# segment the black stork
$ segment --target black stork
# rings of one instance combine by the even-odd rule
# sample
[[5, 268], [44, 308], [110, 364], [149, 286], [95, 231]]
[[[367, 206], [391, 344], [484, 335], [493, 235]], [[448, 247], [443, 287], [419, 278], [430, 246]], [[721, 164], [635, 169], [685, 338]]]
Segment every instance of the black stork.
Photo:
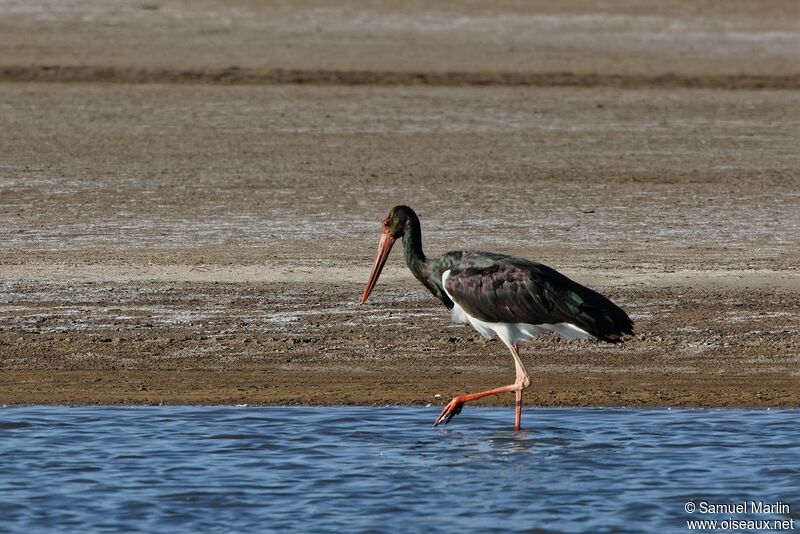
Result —
[[499, 337], [511, 351], [516, 370], [516, 378], [513, 384], [475, 393], [455, 396], [443, 409], [433, 425], [446, 424], [461, 411], [464, 403], [486, 396], [509, 392], [515, 392], [515, 430], [521, 429], [522, 392], [530, 385], [530, 377], [519, 356], [519, 344], [545, 332], [555, 332], [567, 339], [585, 339], [593, 337], [609, 343], [619, 343], [625, 334], [633, 335], [633, 322], [623, 310], [601, 294], [573, 281], [550, 267], [531, 261], [500, 254], [468, 251], [451, 251], [435, 259], [428, 259], [422, 251], [420, 222], [415, 212], [407, 206], [395, 206], [382, 222], [382, 235], [373, 267], [361, 299], [361, 304], [365, 303], [374, 288], [392, 247], [397, 239], [402, 238], [406, 263], [415, 277], [452, 312], [455, 321], [469, 324], [487, 339]]

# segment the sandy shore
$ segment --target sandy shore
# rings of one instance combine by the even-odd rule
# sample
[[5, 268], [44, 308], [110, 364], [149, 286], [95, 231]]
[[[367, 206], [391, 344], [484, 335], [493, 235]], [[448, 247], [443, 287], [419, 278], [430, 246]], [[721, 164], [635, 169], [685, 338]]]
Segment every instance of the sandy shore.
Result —
[[450, 321], [447, 310], [418, 287], [396, 252], [368, 306], [356, 305], [377, 244], [379, 220], [394, 203], [411, 204], [421, 216], [426, 251], [433, 254], [460, 248], [494, 250], [536, 259], [608, 294], [633, 315], [638, 335], [621, 346], [540, 338], [525, 346], [522, 357], [535, 379], [525, 398], [532, 405], [597, 405], [800, 406], [800, 58], [800, 14], [794, 2], [730, 2], [724, 10], [683, 1], [647, 8], [634, 1], [600, 9], [590, 2], [555, 8], [549, 3], [391, 8], [353, 1], [285, 7], [257, 2], [135, 2], [82, 2], [9, 3], [0, 7], [0, 274], [0, 403], [440, 403], [457, 393], [505, 384], [513, 378], [513, 364], [504, 347]]

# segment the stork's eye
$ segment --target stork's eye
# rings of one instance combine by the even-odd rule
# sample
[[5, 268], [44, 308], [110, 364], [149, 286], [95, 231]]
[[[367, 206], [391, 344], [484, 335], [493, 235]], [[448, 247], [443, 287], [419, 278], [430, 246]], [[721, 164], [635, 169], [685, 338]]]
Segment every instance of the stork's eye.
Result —
[[385, 230], [389, 230], [391, 227], [391, 223], [389, 219], [385, 219], [382, 221], [382, 225], [384, 229]]

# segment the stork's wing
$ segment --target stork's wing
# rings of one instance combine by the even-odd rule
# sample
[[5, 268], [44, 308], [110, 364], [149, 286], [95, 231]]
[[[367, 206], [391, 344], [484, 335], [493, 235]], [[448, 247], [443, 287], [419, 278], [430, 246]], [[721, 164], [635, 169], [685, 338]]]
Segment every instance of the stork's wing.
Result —
[[609, 342], [618, 342], [623, 334], [633, 334], [633, 323], [625, 312], [604, 296], [571, 280], [553, 269], [544, 265], [514, 258], [504, 258], [487, 267], [452, 268], [444, 286], [448, 294], [468, 315], [487, 322], [502, 322], [536, 324], [553, 324], [567, 322], [579, 327], [596, 337]]

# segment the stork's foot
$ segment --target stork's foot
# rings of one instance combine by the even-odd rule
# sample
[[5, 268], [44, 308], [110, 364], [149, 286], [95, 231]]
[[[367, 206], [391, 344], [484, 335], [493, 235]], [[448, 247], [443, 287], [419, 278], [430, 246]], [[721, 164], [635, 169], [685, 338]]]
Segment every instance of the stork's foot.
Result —
[[456, 396], [446, 405], [444, 407], [434, 424], [435, 427], [443, 423], [447, 425], [451, 419], [460, 413], [465, 402], [460, 396]]

